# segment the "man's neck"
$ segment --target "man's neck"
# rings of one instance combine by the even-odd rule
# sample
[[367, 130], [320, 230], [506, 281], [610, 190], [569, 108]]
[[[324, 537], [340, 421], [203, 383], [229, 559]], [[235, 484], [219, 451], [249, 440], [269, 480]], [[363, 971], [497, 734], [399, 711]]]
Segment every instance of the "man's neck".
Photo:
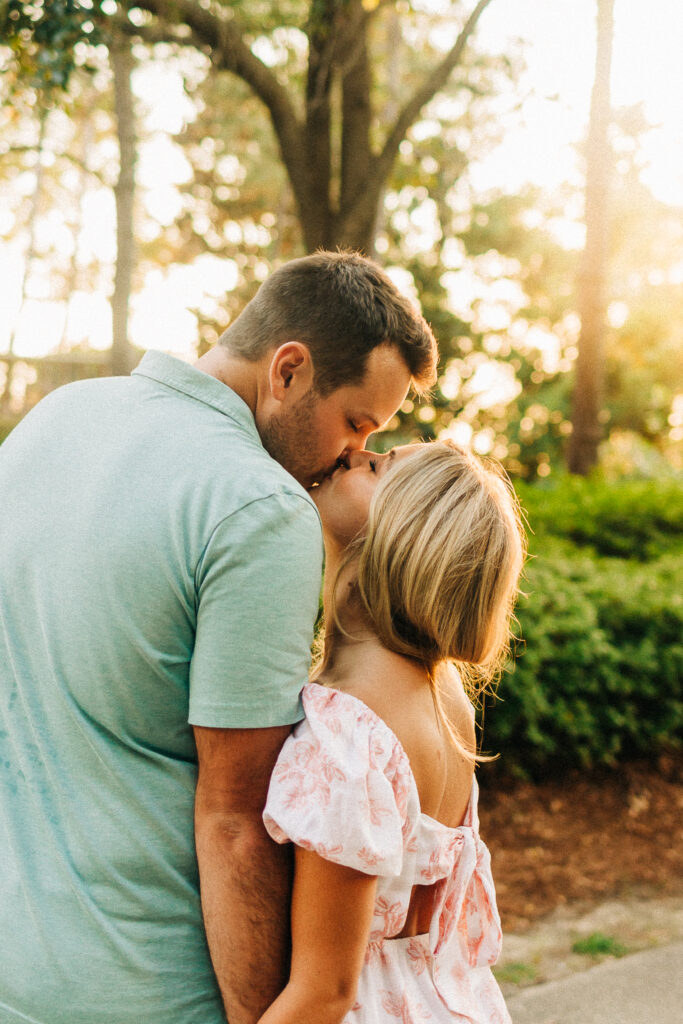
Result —
[[248, 406], [254, 415], [256, 411], [258, 398], [258, 363], [250, 362], [235, 356], [222, 346], [217, 345], [202, 356], [193, 364], [195, 368], [214, 377], [223, 383], [236, 393]]

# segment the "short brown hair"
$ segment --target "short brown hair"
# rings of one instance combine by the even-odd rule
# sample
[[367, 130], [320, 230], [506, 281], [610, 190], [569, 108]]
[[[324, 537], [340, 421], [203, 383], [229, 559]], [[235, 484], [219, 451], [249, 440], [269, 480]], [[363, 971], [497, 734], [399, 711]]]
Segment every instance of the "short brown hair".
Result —
[[278, 268], [261, 286], [255, 296], [218, 340], [232, 352], [250, 361], [258, 360], [271, 349], [291, 340], [301, 341], [310, 349], [314, 366], [314, 387], [323, 397], [342, 386], [355, 385], [363, 379], [369, 354], [375, 347], [388, 343], [398, 350], [410, 372], [414, 389], [423, 395], [435, 384], [438, 353], [435, 338], [428, 324], [377, 263], [355, 252], [321, 252], [291, 261]]

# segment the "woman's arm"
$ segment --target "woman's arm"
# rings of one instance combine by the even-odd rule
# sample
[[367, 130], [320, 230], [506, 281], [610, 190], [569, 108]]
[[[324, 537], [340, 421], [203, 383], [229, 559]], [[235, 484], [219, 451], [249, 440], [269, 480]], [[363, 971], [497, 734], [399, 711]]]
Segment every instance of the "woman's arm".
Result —
[[259, 1024], [339, 1024], [353, 1006], [372, 921], [377, 878], [326, 860], [314, 853], [297, 847], [295, 853], [295, 876], [292, 901], [292, 962], [289, 982], [280, 995], [261, 1018]]

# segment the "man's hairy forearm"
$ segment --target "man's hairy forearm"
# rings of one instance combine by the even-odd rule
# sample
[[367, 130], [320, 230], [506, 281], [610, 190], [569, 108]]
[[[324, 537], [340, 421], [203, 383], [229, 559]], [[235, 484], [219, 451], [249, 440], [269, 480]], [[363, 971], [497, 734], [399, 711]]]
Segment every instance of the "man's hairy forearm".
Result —
[[210, 953], [230, 1024], [254, 1024], [286, 984], [289, 966], [289, 914], [292, 867], [291, 847], [277, 845], [267, 836], [260, 815], [240, 814], [202, 813], [198, 806], [196, 817], [196, 841], [200, 876], [202, 908]]

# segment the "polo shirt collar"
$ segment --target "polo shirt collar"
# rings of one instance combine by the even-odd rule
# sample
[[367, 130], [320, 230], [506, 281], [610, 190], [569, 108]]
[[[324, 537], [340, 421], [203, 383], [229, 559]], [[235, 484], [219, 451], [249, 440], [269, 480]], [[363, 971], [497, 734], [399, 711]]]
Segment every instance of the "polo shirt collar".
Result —
[[158, 382], [210, 406], [235, 421], [240, 427], [254, 436], [261, 443], [252, 413], [247, 404], [227, 385], [210, 375], [179, 359], [161, 351], [149, 350], [143, 357], [140, 363], [132, 372]]

